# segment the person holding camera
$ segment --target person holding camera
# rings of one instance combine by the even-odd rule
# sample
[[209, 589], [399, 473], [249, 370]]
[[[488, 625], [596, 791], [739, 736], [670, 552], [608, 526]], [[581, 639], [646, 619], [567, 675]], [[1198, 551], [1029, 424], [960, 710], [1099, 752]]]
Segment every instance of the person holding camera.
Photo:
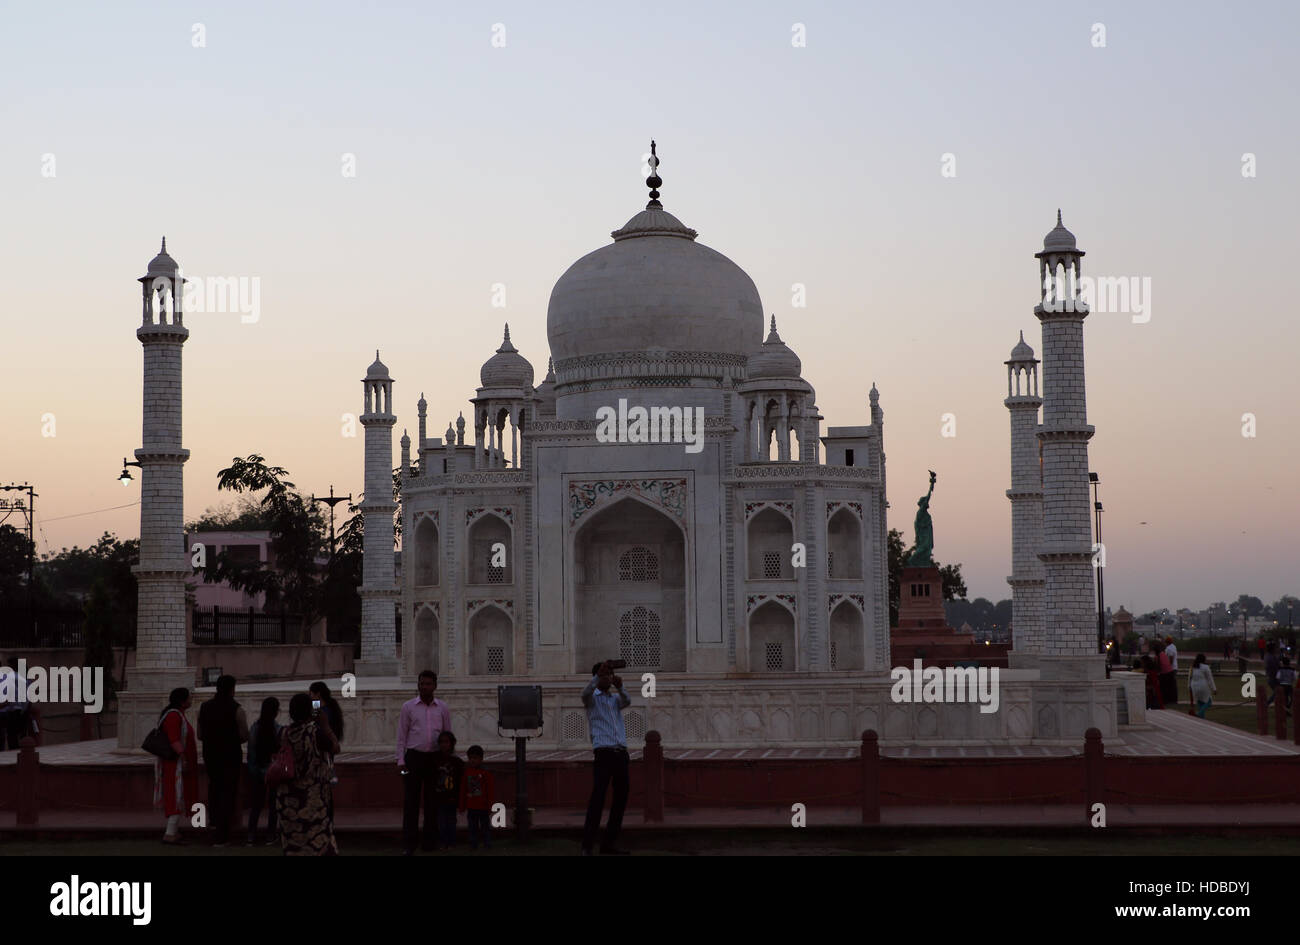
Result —
[[276, 787], [277, 812], [282, 846], [285, 855], [338, 855], [338, 848], [331, 816], [332, 794], [328, 757], [338, 752], [339, 744], [330, 727], [327, 713], [314, 706], [310, 693], [297, 693], [290, 699], [289, 712], [291, 723], [281, 732], [282, 745], [287, 745], [293, 754], [293, 777]]
[[594, 754], [593, 772], [594, 781], [587, 812], [581, 851], [581, 855], [591, 855], [599, 828], [607, 787], [613, 781], [613, 796], [601, 854], [625, 855], [629, 852], [616, 847], [629, 791], [629, 759], [622, 711], [630, 705], [630, 699], [623, 687], [622, 679], [613, 670], [625, 667], [625, 661], [607, 661], [593, 666], [591, 679], [581, 693], [581, 699], [587, 713]]

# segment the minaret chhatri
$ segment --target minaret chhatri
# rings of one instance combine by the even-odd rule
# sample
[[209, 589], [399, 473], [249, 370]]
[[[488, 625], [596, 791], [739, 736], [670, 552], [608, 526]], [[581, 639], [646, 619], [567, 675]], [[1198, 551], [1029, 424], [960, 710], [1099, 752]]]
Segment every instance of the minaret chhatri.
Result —
[[1011, 487], [1006, 493], [1012, 507], [1012, 574], [1007, 580], [1012, 589], [1012, 609], [1013, 646], [1009, 659], [1012, 668], [1036, 668], [1044, 647], [1043, 600], [1044, 588], [1043, 565], [1038, 556], [1042, 540], [1043, 514], [1043, 489], [1037, 432], [1042, 399], [1039, 393], [1038, 360], [1022, 333], [1007, 362], [1008, 393], [1004, 403], [1010, 412], [1011, 454]]
[[400, 593], [395, 580], [394, 553], [394, 515], [396, 508], [392, 491], [392, 436], [396, 418], [391, 409], [392, 381], [376, 350], [376, 358], [363, 380], [364, 404], [360, 420], [365, 430], [364, 499], [360, 506], [364, 529], [363, 554], [363, 580], [359, 592], [362, 599], [361, 658], [356, 665], [357, 676], [397, 676], [395, 603]]
[[1085, 253], [1077, 248], [1075, 237], [1063, 226], [1059, 210], [1056, 227], [1045, 237], [1042, 251], [1034, 255], [1040, 262], [1041, 301], [1033, 311], [1042, 324], [1043, 376], [1043, 420], [1037, 434], [1042, 450], [1043, 533], [1039, 556], [1044, 568], [1044, 647], [1039, 663], [1043, 678], [1103, 678], [1105, 665], [1098, 651], [1089, 484], [1088, 443], [1095, 429], [1087, 423], [1082, 322], [1089, 312], [1079, 293], [1080, 262]]
[[136, 663], [127, 676], [131, 692], [166, 692], [178, 686], [194, 687], [196, 669], [187, 666], [186, 578], [191, 572], [183, 528], [183, 466], [190, 452], [182, 447], [182, 347], [190, 334], [183, 324], [182, 288], [185, 282], [178, 264], [168, 255], [164, 236], [159, 254], [149, 263], [146, 275], [137, 280], [142, 284], [143, 318], [136, 335], [143, 347], [143, 446], [133, 454], [141, 467], [140, 563], [133, 568], [138, 586]]

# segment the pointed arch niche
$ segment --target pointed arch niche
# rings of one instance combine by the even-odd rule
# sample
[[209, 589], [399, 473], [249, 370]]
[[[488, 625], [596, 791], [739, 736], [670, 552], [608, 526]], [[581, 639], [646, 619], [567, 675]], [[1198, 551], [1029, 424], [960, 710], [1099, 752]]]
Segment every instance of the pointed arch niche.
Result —
[[629, 660], [629, 668], [678, 672], [686, 670], [686, 536], [678, 523], [660, 510], [630, 495], [586, 514], [573, 537], [573, 614], [575, 668], [582, 673], [601, 660], [621, 657]]

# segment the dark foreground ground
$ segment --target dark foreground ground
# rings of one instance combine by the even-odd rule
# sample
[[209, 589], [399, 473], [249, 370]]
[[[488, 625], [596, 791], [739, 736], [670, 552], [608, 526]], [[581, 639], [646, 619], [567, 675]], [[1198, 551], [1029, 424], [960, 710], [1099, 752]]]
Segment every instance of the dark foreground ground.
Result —
[[[1111, 834], [1046, 836], [972, 835], [874, 836], [864, 832], [792, 828], [777, 835], [773, 830], [681, 831], [644, 832], [628, 838], [625, 845], [637, 856], [771, 855], [962, 856], [972, 855], [1041, 856], [1300, 856], [1300, 838], [1244, 836], [1239, 837], [1185, 834], [1140, 836]], [[280, 856], [280, 848], [262, 846], [213, 848], [199, 841], [181, 847], [167, 847], [152, 839], [132, 838], [124, 839], [7, 839], [0, 847], [0, 856], [82, 857], [87, 856]], [[416, 854], [422, 856], [577, 855], [579, 837], [541, 833], [523, 845], [510, 836], [498, 836], [490, 850], [471, 851], [466, 843], [449, 851]], [[372, 835], [341, 837], [340, 850], [344, 855], [395, 856], [401, 851], [399, 839]]]

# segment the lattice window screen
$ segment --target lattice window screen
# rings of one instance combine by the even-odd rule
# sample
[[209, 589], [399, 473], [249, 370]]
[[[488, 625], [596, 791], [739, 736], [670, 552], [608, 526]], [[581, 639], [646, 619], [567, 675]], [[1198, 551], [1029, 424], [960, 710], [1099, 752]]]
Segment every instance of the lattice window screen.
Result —
[[624, 582], [658, 581], [660, 576], [658, 556], [648, 548], [639, 546], [624, 553], [619, 559], [619, 581]]
[[834, 551], [827, 552], [827, 571], [828, 577], [834, 578]]
[[830, 646], [830, 669], [833, 670], [837, 669], [838, 655], [837, 648], [837, 641], [831, 641]]
[[769, 642], [765, 644], [765, 666], [768, 671], [779, 671], [784, 669], [784, 647], [783, 643], [777, 642]]
[[652, 668], [657, 668], [661, 660], [661, 619], [659, 613], [643, 606], [638, 605], [620, 614], [620, 655], [630, 666]]
[[646, 723], [645, 718], [642, 714], [637, 712], [625, 711], [624, 716], [626, 737], [630, 740], [639, 740], [644, 739], [646, 730]]
[[487, 670], [489, 674], [502, 674], [504, 671], [504, 648], [499, 646], [487, 646]]
[[778, 552], [767, 552], [763, 554], [763, 566], [764, 578], [773, 580], [781, 578], [781, 561], [782, 555]]
[[587, 725], [586, 720], [580, 712], [566, 712], [561, 721], [561, 740], [566, 741], [584, 741], [587, 737]]

